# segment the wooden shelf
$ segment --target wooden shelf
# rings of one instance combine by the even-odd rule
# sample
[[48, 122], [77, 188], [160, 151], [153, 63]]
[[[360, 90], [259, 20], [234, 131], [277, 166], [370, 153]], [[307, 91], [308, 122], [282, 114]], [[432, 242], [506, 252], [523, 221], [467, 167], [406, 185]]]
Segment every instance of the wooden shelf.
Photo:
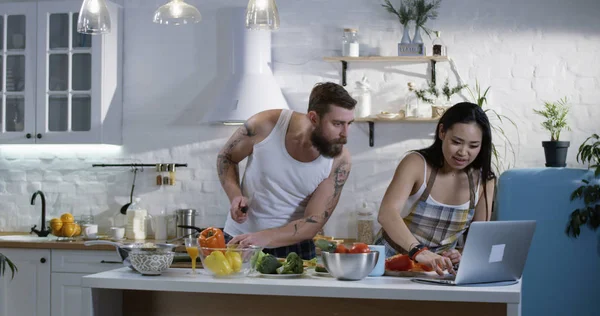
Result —
[[374, 117], [358, 118], [353, 122], [367, 122], [369, 125], [369, 146], [372, 147], [374, 146], [374, 128], [375, 122], [399, 123], [431, 123], [438, 122], [440, 118], [384, 118], [373, 116]]
[[449, 61], [449, 58], [446, 56], [376, 56], [354, 57], [335, 56], [333, 57], [324, 57], [324, 61], [331, 62], [339, 62], [343, 61], [350, 62], [411, 62], [428, 62], [433, 61], [440, 62]]
[[355, 119], [355, 122], [396, 122], [400, 123], [421, 122], [436, 122], [440, 119], [438, 118], [391, 118], [371, 117], [367, 117], [363, 118], [359, 118]]
[[331, 57], [324, 57], [324, 61], [329, 62], [342, 62], [342, 85], [347, 86], [346, 75], [348, 67], [348, 62], [412, 62], [431, 63], [431, 80], [435, 85], [436, 79], [436, 73], [435, 68], [437, 62], [443, 62], [451, 60], [446, 56], [370, 56], [360, 57], [338, 56]]

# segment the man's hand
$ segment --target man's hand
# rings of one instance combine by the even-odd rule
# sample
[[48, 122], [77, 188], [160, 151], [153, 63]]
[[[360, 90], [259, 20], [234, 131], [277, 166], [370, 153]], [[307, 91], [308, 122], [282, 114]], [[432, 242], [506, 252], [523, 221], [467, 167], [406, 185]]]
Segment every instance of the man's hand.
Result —
[[254, 246], [264, 247], [269, 245], [272, 239], [272, 235], [269, 230], [259, 231], [260, 232], [239, 235], [234, 237], [228, 244], [238, 244], [242, 247], [245, 247], [253, 245]]
[[240, 223], [244, 223], [247, 219], [247, 213], [242, 211], [242, 209], [247, 210], [248, 204], [248, 200], [246, 197], [242, 196], [237, 196], [232, 200], [230, 210], [231, 217], [235, 222]]
[[450, 249], [452, 250], [444, 251], [442, 254], [442, 256], [450, 258], [453, 264], [455, 265], [459, 263], [461, 259], [462, 255], [461, 254], [458, 250], [454, 249]]

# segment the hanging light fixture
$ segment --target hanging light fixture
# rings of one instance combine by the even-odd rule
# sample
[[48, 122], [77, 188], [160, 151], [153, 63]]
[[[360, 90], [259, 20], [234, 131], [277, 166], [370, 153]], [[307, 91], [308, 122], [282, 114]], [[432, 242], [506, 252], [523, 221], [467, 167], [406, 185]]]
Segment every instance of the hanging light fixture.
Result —
[[109, 12], [105, 0], [84, 0], [80, 10], [77, 25], [77, 30], [79, 33], [92, 34], [103, 34], [110, 33], [111, 29], [111, 21]]
[[274, 0], [250, 0], [247, 7], [246, 16], [246, 27], [250, 29], [261, 30], [275, 30], [279, 28], [279, 16], [277, 7]]
[[186, 3], [182, 0], [171, 0], [170, 2], [158, 8], [155, 13], [153, 21], [154, 23], [170, 25], [176, 25], [193, 23], [197, 23], [201, 21], [201, 15], [197, 8], [192, 5]]

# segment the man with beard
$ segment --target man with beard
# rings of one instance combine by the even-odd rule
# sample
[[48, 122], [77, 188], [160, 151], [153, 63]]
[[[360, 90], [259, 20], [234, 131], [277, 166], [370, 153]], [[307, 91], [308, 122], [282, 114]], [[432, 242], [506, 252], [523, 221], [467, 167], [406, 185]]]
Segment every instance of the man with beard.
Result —
[[[224, 233], [229, 244], [253, 245], [265, 247], [264, 252], [284, 258], [291, 252], [295, 252], [307, 260], [315, 258], [315, 247], [312, 239], [322, 228], [334, 211], [351, 167], [350, 154], [342, 145], [346, 144], [349, 126], [354, 120], [354, 109], [356, 102], [341, 85], [329, 82], [317, 84], [310, 94], [307, 114], [286, 110], [267, 110], [254, 115], [236, 131], [219, 153], [217, 160], [218, 177], [231, 203], [230, 212], [225, 224]], [[238, 163], [248, 156], [248, 160], [240, 187]]]

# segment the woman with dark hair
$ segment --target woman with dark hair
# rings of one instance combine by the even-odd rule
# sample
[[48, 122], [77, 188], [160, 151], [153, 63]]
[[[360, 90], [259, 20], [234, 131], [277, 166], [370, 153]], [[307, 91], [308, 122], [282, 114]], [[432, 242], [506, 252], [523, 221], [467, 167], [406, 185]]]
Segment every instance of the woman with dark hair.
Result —
[[412, 260], [432, 267], [439, 275], [443, 275], [445, 270], [455, 274], [454, 265], [460, 263], [461, 253], [455, 249], [458, 241], [463, 235], [472, 221], [490, 221], [495, 183], [495, 176], [491, 169], [492, 139], [490, 124], [485, 112], [474, 103], [462, 102], [450, 107], [439, 120], [436, 130], [434, 143], [430, 147], [410, 152], [399, 164], [381, 203], [378, 220], [382, 227], [375, 243], [386, 245], [386, 258], [400, 253], [407, 254]]

